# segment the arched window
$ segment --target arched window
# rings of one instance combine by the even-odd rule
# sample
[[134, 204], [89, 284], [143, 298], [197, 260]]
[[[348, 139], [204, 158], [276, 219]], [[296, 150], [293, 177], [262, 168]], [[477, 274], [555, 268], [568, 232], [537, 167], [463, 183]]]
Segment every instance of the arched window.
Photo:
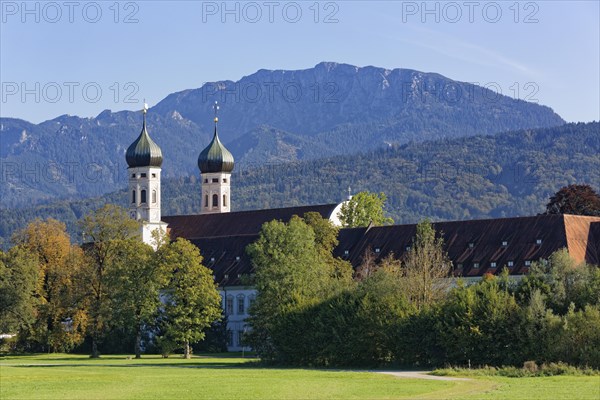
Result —
[[205, 207], [209, 207], [209, 204], [208, 195], [205, 195], [204, 201], [204, 205]]
[[136, 192], [134, 189], [132, 192], [132, 201], [130, 202], [135, 203], [136, 203]]
[[216, 194], [214, 194], [212, 200], [212, 206], [214, 207], [218, 207], [218, 195]]
[[144, 204], [147, 202], [147, 197], [146, 190], [141, 190], [141, 203]]
[[157, 203], [157, 194], [156, 190], [153, 190], [152, 193], [152, 203]]
[[222, 201], [223, 207], [227, 207], [227, 198], [226, 194], [223, 194], [223, 203]]

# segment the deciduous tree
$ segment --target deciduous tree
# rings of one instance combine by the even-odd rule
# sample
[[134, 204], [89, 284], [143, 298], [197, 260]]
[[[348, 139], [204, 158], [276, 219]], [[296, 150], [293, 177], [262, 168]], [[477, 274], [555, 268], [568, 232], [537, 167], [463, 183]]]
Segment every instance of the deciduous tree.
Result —
[[358, 193], [342, 205], [340, 213], [340, 220], [343, 226], [347, 228], [360, 227], [365, 227], [371, 224], [376, 226], [393, 224], [393, 219], [386, 217], [384, 209], [387, 197], [384, 193], [377, 194], [364, 191]]

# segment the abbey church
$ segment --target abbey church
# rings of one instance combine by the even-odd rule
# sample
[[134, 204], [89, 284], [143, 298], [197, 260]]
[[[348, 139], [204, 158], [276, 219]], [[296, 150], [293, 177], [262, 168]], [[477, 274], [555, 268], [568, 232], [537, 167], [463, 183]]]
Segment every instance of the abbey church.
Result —
[[[129, 211], [131, 218], [142, 221], [141, 238], [147, 244], [154, 244], [152, 232], [157, 230], [170, 233], [171, 240], [181, 237], [190, 241], [200, 249], [205, 265], [212, 269], [222, 297], [222, 307], [228, 318], [229, 351], [242, 351], [241, 338], [245, 330], [249, 307], [255, 299], [256, 291], [253, 287], [243, 285], [253, 269], [245, 250], [248, 245], [256, 240], [264, 223], [273, 220], [287, 221], [294, 215], [301, 216], [308, 212], [316, 212], [336, 225], [341, 227], [338, 215], [342, 204], [311, 205], [296, 207], [235, 212], [235, 193], [231, 192], [231, 175], [234, 168], [234, 158], [221, 142], [218, 135], [218, 117], [214, 118], [214, 135], [209, 145], [199, 152], [198, 163], [201, 186], [198, 191], [202, 201], [198, 214], [161, 217], [161, 168], [163, 157], [160, 147], [151, 139], [146, 126], [147, 107], [144, 107], [141, 133], [126, 151], [129, 187]], [[576, 261], [600, 264], [600, 217], [592, 217], [569, 215], [538, 215], [509, 218], [443, 222], [433, 223], [435, 230], [442, 233], [446, 251], [452, 262], [452, 275], [475, 279], [487, 273], [497, 274], [506, 266], [512, 276], [527, 274], [531, 262], [548, 257], [555, 251], [565, 247]], [[415, 224], [353, 228], [340, 228], [339, 243], [333, 254], [347, 260], [357, 269], [366, 253], [373, 254], [377, 261], [392, 253], [399, 258], [409, 249], [416, 230]]]

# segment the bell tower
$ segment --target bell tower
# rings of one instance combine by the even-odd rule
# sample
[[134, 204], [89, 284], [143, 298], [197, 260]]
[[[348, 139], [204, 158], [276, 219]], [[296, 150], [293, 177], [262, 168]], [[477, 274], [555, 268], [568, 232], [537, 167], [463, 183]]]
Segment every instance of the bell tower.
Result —
[[201, 152], [198, 158], [198, 164], [201, 174], [201, 191], [202, 193], [201, 214], [230, 212], [231, 208], [230, 193], [231, 173], [234, 167], [234, 159], [232, 155], [219, 140], [217, 127], [218, 123], [218, 114], [219, 107], [216, 101], [213, 108], [215, 113], [214, 122], [214, 133], [213, 138], [209, 145]]
[[139, 136], [128, 148], [126, 154], [126, 159], [128, 166], [129, 188], [128, 194], [129, 200], [129, 216], [142, 222], [142, 239], [145, 243], [154, 245], [153, 231], [158, 230], [166, 233], [167, 224], [161, 221], [161, 168], [163, 159], [161, 149], [149, 136], [146, 126], [146, 115], [149, 107], [144, 103], [142, 131]]

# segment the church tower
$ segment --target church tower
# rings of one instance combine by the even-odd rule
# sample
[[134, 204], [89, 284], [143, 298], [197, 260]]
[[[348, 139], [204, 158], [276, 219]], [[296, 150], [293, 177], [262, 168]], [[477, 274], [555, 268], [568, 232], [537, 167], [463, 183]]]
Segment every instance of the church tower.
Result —
[[219, 108], [216, 101], [214, 107], [215, 112], [214, 125], [214, 133], [213, 138], [209, 145], [201, 152], [198, 158], [198, 164], [201, 174], [202, 195], [201, 214], [230, 212], [230, 185], [231, 173], [234, 167], [234, 160], [232, 155], [219, 140], [217, 128], [218, 120], [217, 113]]
[[151, 233], [159, 228], [159, 233], [166, 232], [167, 224], [161, 221], [161, 167], [163, 159], [161, 149], [149, 136], [146, 127], [147, 104], [144, 104], [143, 115], [143, 124], [141, 132], [137, 139], [130, 145], [126, 152], [126, 161], [128, 165], [129, 187], [129, 213], [130, 217], [142, 222], [142, 229], [141, 234], [143, 242], [152, 245], [156, 244]]

